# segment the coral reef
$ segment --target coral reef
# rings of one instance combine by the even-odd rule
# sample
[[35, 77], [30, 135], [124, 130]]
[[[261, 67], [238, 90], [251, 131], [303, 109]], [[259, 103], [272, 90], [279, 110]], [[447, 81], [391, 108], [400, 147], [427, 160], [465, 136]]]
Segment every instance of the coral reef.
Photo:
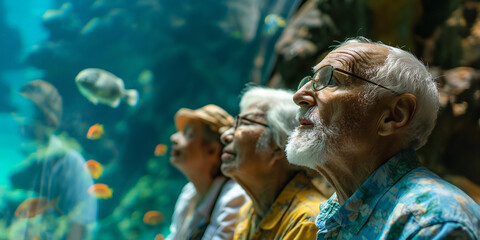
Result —
[[[76, 0], [68, 1], [56, 0], [54, 8], [43, 13], [42, 22], [50, 37], [36, 46], [27, 57], [27, 63], [45, 73], [42, 78], [56, 88], [62, 100], [62, 119], [48, 134], [62, 134], [75, 141], [81, 147], [77, 149], [85, 159], [94, 159], [103, 165], [105, 170], [99, 180], [113, 189], [112, 198], [98, 199], [98, 231], [94, 234], [97, 239], [119, 238], [136, 239], [142, 234], [166, 233], [174, 202], [186, 179], [163, 158], [152, 158], [156, 144], [163, 143], [168, 144], [170, 135], [175, 132], [172, 115], [181, 107], [197, 108], [211, 103], [220, 105], [234, 115], [237, 111], [239, 94], [249, 79], [253, 59], [259, 51], [269, 49], [279, 36], [281, 27], [269, 32], [268, 41], [262, 41], [263, 19], [267, 14], [276, 14], [285, 19], [296, 1], [264, 2], [252, 1], [211, 0], [199, 2], [191, 1], [186, 2], [150, 0]], [[111, 72], [123, 80], [125, 88], [139, 90], [140, 101], [135, 108], [122, 103], [115, 109], [102, 105], [93, 105], [80, 94], [74, 83], [75, 76], [83, 69], [95, 67]], [[165, 221], [156, 226], [148, 226], [139, 220], [148, 210], [160, 210], [166, 217]], [[88, 128], [96, 123], [104, 125], [104, 133], [101, 138], [93, 140], [86, 137]], [[36, 143], [26, 153], [35, 153], [35, 147], [46, 143], [34, 134], [28, 134]], [[162, 161], [161, 175], [150, 172], [152, 161]], [[42, 105], [37, 104], [36, 109], [43, 114]], [[270, 57], [265, 57], [263, 62], [268, 65]]]

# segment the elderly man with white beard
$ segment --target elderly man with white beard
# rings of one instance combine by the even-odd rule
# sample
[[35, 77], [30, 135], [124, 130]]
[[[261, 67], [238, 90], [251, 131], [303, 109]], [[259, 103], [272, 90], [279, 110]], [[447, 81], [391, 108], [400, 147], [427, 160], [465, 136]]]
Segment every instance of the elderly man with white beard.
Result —
[[286, 149], [288, 162], [313, 168], [323, 175], [336, 191], [330, 199], [320, 204], [320, 212], [315, 222], [318, 228], [317, 239], [441, 239], [445, 238], [478, 239], [480, 226], [480, 207], [463, 192], [420, 165], [415, 151], [424, 145], [435, 124], [439, 104], [436, 83], [423, 64], [408, 52], [363, 38], [357, 38], [342, 43], [314, 67], [315, 74], [302, 80], [294, 97], [295, 103], [300, 106], [299, 117], [300, 125], [290, 137]]

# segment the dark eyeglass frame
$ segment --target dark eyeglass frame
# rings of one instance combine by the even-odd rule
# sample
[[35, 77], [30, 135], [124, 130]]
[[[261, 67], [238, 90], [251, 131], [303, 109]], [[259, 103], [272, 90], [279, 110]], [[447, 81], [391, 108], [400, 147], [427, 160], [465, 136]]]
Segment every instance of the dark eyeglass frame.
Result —
[[[317, 70], [317, 72], [313, 75], [313, 79], [311, 76], [307, 76], [302, 79], [299, 84], [297, 90], [301, 88], [306, 84], [311, 81], [312, 81], [312, 89], [315, 91], [319, 91], [325, 88], [330, 85], [331, 85], [334, 71], [337, 71], [344, 74], [354, 77], [358, 79], [385, 89], [390, 91], [398, 95], [399, 93], [393, 90], [382, 85], [366, 79], [355, 74], [349, 72], [342, 69], [336, 68], [331, 65], [326, 65]], [[320, 73], [325, 71], [328, 70], [331, 72], [326, 72], [326, 74], [323, 78], [323, 79], [317, 75]]]
[[270, 125], [248, 118], [248, 115], [251, 115], [249, 114], [246, 115], [242, 116], [241, 115], [237, 115], [234, 120], [234, 124], [233, 127], [234, 131], [236, 131], [239, 125], [239, 124], [242, 119], [265, 127], [268, 128], [270, 128]]

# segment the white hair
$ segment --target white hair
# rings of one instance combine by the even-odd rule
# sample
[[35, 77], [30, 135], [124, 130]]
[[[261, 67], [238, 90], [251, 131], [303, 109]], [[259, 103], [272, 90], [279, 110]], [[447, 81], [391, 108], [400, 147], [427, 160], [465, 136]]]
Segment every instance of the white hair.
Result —
[[[412, 93], [417, 99], [417, 106], [416, 111], [407, 129], [407, 136], [404, 140], [404, 145], [418, 149], [425, 144], [435, 125], [439, 107], [439, 96], [436, 82], [432, 76], [428, 71], [426, 66], [412, 54], [406, 51], [380, 43], [373, 42], [363, 37], [358, 37], [360, 38], [348, 40], [340, 45], [343, 46], [352, 43], [367, 43], [379, 45], [389, 49], [389, 53], [383, 65], [375, 66], [371, 66], [376, 70], [372, 71], [365, 71], [371, 73], [364, 77], [389, 88], [399, 93]], [[387, 92], [378, 90], [382, 89], [374, 85], [369, 85], [369, 90], [365, 97], [373, 99]]]
[[[251, 106], [254, 105], [265, 110], [267, 123], [270, 127], [273, 134], [273, 139], [276, 145], [284, 150], [288, 137], [299, 124], [296, 114], [299, 108], [293, 101], [293, 91], [252, 86], [247, 88], [240, 101], [240, 110], [242, 111]], [[264, 138], [260, 138], [259, 142], [261, 139], [264, 145]]]

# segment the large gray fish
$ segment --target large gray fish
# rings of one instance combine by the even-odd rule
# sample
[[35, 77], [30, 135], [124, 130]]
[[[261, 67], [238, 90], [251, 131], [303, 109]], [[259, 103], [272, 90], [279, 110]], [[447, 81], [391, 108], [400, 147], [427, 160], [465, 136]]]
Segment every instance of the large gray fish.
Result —
[[83, 70], [76, 76], [75, 81], [80, 92], [84, 96], [90, 101], [96, 105], [96, 104], [100, 103], [108, 105], [113, 108], [117, 108], [120, 103], [121, 99], [124, 99], [129, 105], [134, 106], [138, 103], [138, 94], [137, 90], [131, 89], [125, 89], [123, 80], [108, 71], [96, 68], [88, 68]]

